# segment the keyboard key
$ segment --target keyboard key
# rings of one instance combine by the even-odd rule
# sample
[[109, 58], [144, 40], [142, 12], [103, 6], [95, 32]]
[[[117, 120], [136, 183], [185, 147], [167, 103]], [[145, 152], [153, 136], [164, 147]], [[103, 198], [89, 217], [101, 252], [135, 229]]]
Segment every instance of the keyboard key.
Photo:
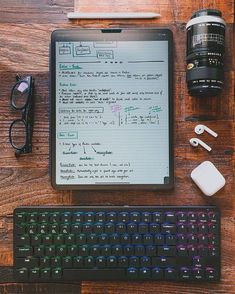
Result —
[[92, 245], [97, 243], [98, 241], [98, 236], [95, 234], [91, 234], [87, 235], [87, 243]]
[[164, 243], [164, 235], [160, 234], [156, 234], [154, 238], [154, 244], [157, 245], [163, 245]]
[[107, 213], [107, 222], [113, 222], [113, 223], [117, 221], [117, 216], [116, 212], [111, 212]]
[[82, 256], [77, 256], [73, 258], [73, 267], [76, 268], [83, 268], [84, 266], [84, 260]]
[[158, 256], [175, 256], [176, 254], [176, 247], [174, 246], [159, 246], [158, 249]]
[[137, 233], [137, 225], [134, 223], [131, 223], [127, 224], [127, 233], [129, 234], [133, 234]]
[[52, 239], [52, 235], [43, 235], [42, 237], [42, 241], [43, 245], [51, 245], [53, 240]]
[[132, 267], [139, 267], [140, 261], [139, 262], [139, 257], [135, 256], [131, 256], [133, 257], [130, 257], [129, 262], [129, 266]]
[[45, 249], [45, 253], [46, 255], [51, 257], [54, 256], [55, 256], [55, 252], [56, 252], [54, 244], [53, 246], [46, 246]]
[[50, 224], [48, 227], [48, 233], [53, 235], [58, 234], [59, 234], [59, 225], [55, 223], [54, 224]]
[[86, 235], [84, 234], [79, 234], [78, 236], [77, 234], [76, 241], [78, 245], [82, 245], [86, 244]]
[[106, 221], [106, 216], [105, 212], [97, 212], [95, 215], [95, 221], [99, 223], [102, 223]]
[[188, 221], [193, 223], [197, 222], [198, 217], [197, 219], [197, 213], [191, 211], [189, 212], [188, 213]]
[[62, 260], [62, 264], [63, 268], [72, 268], [72, 258], [69, 256], [65, 256], [67, 257], [63, 257]]
[[201, 222], [206, 222], [208, 218], [207, 213], [203, 212], [199, 212], [198, 215], [198, 220]]
[[109, 236], [109, 241], [112, 246], [112, 244], [116, 244], [120, 243], [120, 235], [118, 234], [113, 234]]
[[72, 217], [70, 212], [64, 212], [61, 216], [61, 221], [62, 223], [66, 223], [71, 222], [71, 217]]
[[137, 256], [141, 256], [145, 255], [145, 247], [142, 245], [139, 245], [135, 246], [135, 255]]
[[15, 261], [15, 266], [20, 268], [27, 267], [38, 267], [39, 265], [39, 259], [34, 257], [26, 257], [22, 258], [16, 258]]
[[217, 271], [213, 268], [206, 268], [205, 273], [205, 275], [206, 279], [211, 280], [218, 280], [219, 278], [218, 271]]
[[118, 221], [124, 223], [130, 222], [129, 221], [129, 213], [127, 212], [120, 212], [118, 215]]
[[78, 251], [80, 256], [88, 256], [89, 254], [89, 246], [87, 245], [81, 245], [83, 246], [79, 246]]
[[106, 223], [104, 227], [105, 233], [109, 234], [113, 234], [115, 231], [115, 227], [113, 223], [109, 222], [110, 223]]
[[163, 268], [170, 267], [175, 267], [176, 263], [176, 259], [172, 257], [152, 257], [152, 266], [155, 267], [165, 267]]
[[24, 246], [22, 247], [16, 247], [15, 252], [16, 256], [19, 257], [23, 257], [32, 256], [33, 251], [32, 248], [33, 247], [28, 246]]
[[111, 253], [112, 251], [112, 255], [119, 256], [121, 256], [123, 251], [122, 248], [123, 250], [122, 246], [118, 245], [114, 245], [116, 246], [112, 246]]
[[149, 268], [143, 267], [144, 268], [140, 268], [139, 271], [139, 278], [142, 279], [147, 279], [151, 277], [151, 272]]
[[215, 257], [219, 256], [219, 251], [218, 247], [211, 247], [211, 245], [208, 249], [208, 252], [209, 256], [215, 256]]
[[15, 213], [15, 221], [19, 223], [22, 223], [26, 221], [26, 213], [22, 212], [17, 212], [19, 213]]
[[130, 244], [131, 243], [131, 239], [129, 234], [124, 234], [120, 236], [120, 243], [123, 244]]
[[58, 223], [60, 220], [60, 213], [58, 212], [52, 212], [54, 213], [50, 213], [49, 216], [49, 221], [52, 223]]
[[24, 235], [20, 235], [16, 236], [16, 241], [18, 245], [30, 245], [30, 236], [25, 234]]
[[124, 268], [128, 267], [128, 258], [126, 256], [122, 256], [118, 258], [118, 267]]
[[62, 257], [67, 255], [67, 247], [64, 245], [60, 245], [62, 246], [58, 246], [56, 249], [56, 254], [57, 256], [61, 256]]
[[176, 217], [174, 212], [166, 212], [165, 215], [165, 222], [170, 223], [175, 223], [176, 221]]
[[39, 223], [48, 222], [49, 220], [49, 213], [47, 212], [41, 212], [40, 214], [39, 212], [38, 219]]
[[111, 254], [111, 246], [109, 245], [105, 245], [101, 247], [101, 255], [106, 256], [110, 256]]
[[107, 258], [107, 267], [115, 268], [117, 265], [117, 258], [114, 256], [110, 256], [108, 257]]
[[177, 221], [180, 222], [187, 222], [188, 218], [187, 220], [187, 213], [182, 211], [181, 212], [177, 212]]
[[163, 278], [163, 271], [160, 267], [156, 267], [152, 269], [152, 278], [156, 280], [160, 279], [159, 280]]
[[100, 247], [101, 249], [100, 245], [94, 245], [90, 247], [90, 255], [93, 256], [99, 256], [100, 254]]
[[33, 223], [37, 222], [38, 218], [38, 213], [36, 212], [31, 212], [33, 213], [29, 213], [27, 216], [27, 222], [29, 223]]
[[146, 246], [145, 254], [148, 256], [157, 256], [157, 246]]
[[106, 267], [106, 258], [102, 256], [100, 256], [96, 258], [96, 265], [98, 268], [102, 268]]
[[173, 268], [166, 268], [165, 271], [165, 278], [168, 280], [173, 280], [177, 279], [178, 274], [176, 270]]
[[161, 212], [156, 212], [152, 213], [152, 221], [158, 223], [162, 223], [163, 221], [163, 216]]
[[87, 268], [93, 268], [95, 263], [95, 261], [93, 257], [91, 256], [89, 256], [85, 258], [84, 261], [84, 266]]
[[178, 247], [177, 245], [177, 250], [178, 256], [188, 256], [188, 254], [187, 247], [183, 245], [179, 245]]
[[92, 232], [92, 224], [88, 223], [86, 223], [82, 225], [82, 233], [87, 234], [93, 233]]
[[198, 232], [203, 234], [207, 234], [208, 232], [208, 228], [207, 224], [203, 223], [199, 223], [198, 226]]
[[93, 226], [93, 232], [96, 234], [102, 234], [104, 231], [104, 227], [102, 223], [95, 223]]
[[126, 233], [126, 225], [123, 223], [118, 223], [116, 226], [116, 233], [121, 234]]
[[142, 244], [142, 235], [138, 234], [134, 234], [133, 236], [132, 234], [132, 244], [136, 245], [141, 244]]
[[34, 280], [38, 280], [40, 276], [40, 269], [38, 268], [33, 268], [29, 270], [29, 273], [30, 279]]
[[183, 223], [178, 223], [177, 228], [178, 233], [181, 234], [186, 234], [187, 232], [187, 225]]
[[123, 254], [127, 256], [130, 256], [134, 254], [134, 247], [131, 245], [127, 245], [123, 247]]
[[53, 268], [51, 271], [52, 280], [53, 279], [57, 280], [61, 279], [62, 275], [62, 272], [61, 268]]
[[149, 226], [149, 233], [154, 234], [161, 232], [160, 231], [160, 225], [156, 223], [151, 223]]
[[151, 258], [147, 256], [144, 256], [140, 257], [140, 265], [143, 267], [150, 267], [151, 265]]
[[82, 230], [82, 224], [80, 223], [74, 223], [73, 225], [72, 223], [71, 229], [71, 233], [74, 234], [80, 234]]
[[176, 243], [176, 236], [174, 235], [167, 234], [165, 237], [165, 241], [166, 245], [175, 245]]
[[19, 268], [21, 269], [16, 269], [17, 277], [21, 280], [26, 280], [28, 277], [28, 273], [29, 275], [28, 270], [27, 268]]
[[67, 250], [67, 254], [71, 256], [73, 256], [77, 255], [77, 249], [78, 251], [77, 245], [71, 245], [73, 246], [68, 246]]
[[210, 223], [212, 224], [209, 224], [208, 229], [209, 233], [211, 233], [218, 234], [219, 232], [219, 228], [218, 224], [214, 223]]
[[51, 272], [50, 268], [44, 268], [43, 270], [42, 268], [40, 274], [41, 278], [42, 278], [46, 280], [49, 280], [51, 277]]
[[60, 267], [61, 265], [61, 257], [57, 256], [58, 257], [52, 257], [51, 260], [51, 267]]
[[53, 238], [55, 246], [56, 245], [62, 245], [64, 242], [64, 236], [61, 234], [57, 234], [59, 235], [54, 235]]
[[148, 224], [144, 223], [140, 223], [138, 226], [138, 233], [141, 234], [147, 234], [148, 232]]
[[[50, 267], [50, 258], [48, 257], [41, 257], [40, 260], [40, 267], [44, 268], [49, 267]], [[35, 265], [29, 266], [32, 267], [37, 267], [38, 265], [38, 258], [37, 260], [37, 264]]]
[[131, 267], [127, 269], [127, 277], [130, 279], [134, 279], [138, 278], [138, 270], [135, 268]]
[[147, 223], [151, 222], [151, 213], [149, 212], [142, 212], [141, 217], [141, 221], [143, 222], [147, 222]]
[[98, 236], [98, 240], [99, 244], [102, 244], [100, 245], [104, 244], [108, 244], [108, 241], [109, 239], [107, 234], [102, 234]]
[[95, 214], [92, 212], [88, 212], [84, 214], [84, 221], [88, 223], [93, 223], [95, 219]]
[[177, 225], [173, 224], [164, 223], [163, 225], [162, 223], [161, 229], [161, 233], [166, 234], [175, 234], [176, 232], [176, 226]]
[[191, 270], [189, 268], [183, 267], [182, 267], [180, 271], [180, 279], [185, 280], [191, 280], [192, 276], [191, 274]]
[[193, 268], [192, 273], [193, 278], [196, 280], [203, 280], [204, 278], [204, 270], [199, 268]]
[[153, 243], [153, 235], [149, 234], [145, 234], [144, 236], [143, 234], [143, 241], [144, 245], [152, 245]]
[[83, 221], [83, 212], [75, 212], [77, 213], [73, 213], [72, 217], [72, 221], [76, 223], [82, 223]]
[[130, 221], [135, 223], [139, 223], [140, 221], [140, 213], [138, 212], [131, 212], [130, 215]]

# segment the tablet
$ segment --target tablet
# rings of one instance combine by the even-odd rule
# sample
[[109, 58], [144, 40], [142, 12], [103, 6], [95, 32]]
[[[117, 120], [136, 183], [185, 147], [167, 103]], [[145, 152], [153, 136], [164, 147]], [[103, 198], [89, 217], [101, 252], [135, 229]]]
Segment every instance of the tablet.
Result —
[[50, 148], [51, 172], [52, 185], [56, 189], [69, 189], [73, 190], [90, 189], [168, 189], [173, 187], [173, 174], [172, 91], [172, 34], [170, 30], [152, 28], [138, 29], [79, 29], [57, 30], [52, 33], [50, 59], [51, 86], [50, 129], [51, 133]]

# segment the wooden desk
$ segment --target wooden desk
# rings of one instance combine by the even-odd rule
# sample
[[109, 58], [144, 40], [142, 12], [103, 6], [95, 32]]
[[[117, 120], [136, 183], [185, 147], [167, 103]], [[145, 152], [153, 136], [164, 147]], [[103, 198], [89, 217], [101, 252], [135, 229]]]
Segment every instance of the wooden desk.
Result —
[[[79, 293], [80, 287], [83, 293], [203, 293], [235, 293], [235, 203], [234, 180], [235, 162], [234, 149], [235, 145], [234, 96], [234, 0], [193, 0], [160, 0], [110, 1], [79, 0], [81, 11], [137, 11], [153, 11], [162, 13], [161, 19], [143, 20], [87, 20], [68, 22], [66, 13], [73, 10], [73, 0], [41, 1], [34, 0], [16, 1], [1, 0], [0, 17], [0, 142], [1, 149], [0, 158], [0, 267], [0, 293]], [[49, 152], [49, 118], [48, 109], [49, 105], [48, 82], [48, 49], [51, 31], [57, 28], [82, 27], [125, 27], [148, 26], [168, 26], [173, 30], [175, 47], [174, 60], [175, 154], [175, 189], [170, 192], [147, 192], [141, 191], [119, 192], [79, 192], [75, 198], [70, 191], [57, 192], [52, 189], [48, 172]], [[159, 204], [215, 204], [220, 207], [222, 214], [222, 279], [220, 283], [200, 283], [140, 282], [129, 283], [123, 282], [90, 282], [62, 284], [14, 284], [12, 277], [12, 210], [19, 205], [33, 205], [51, 204], [55, 205], [64, 204], [146, 204], [150, 205]], [[225, 88], [220, 97], [208, 98], [193, 98], [188, 96], [185, 80], [185, 47], [186, 41], [185, 24], [195, 10], [212, 6], [221, 10], [227, 24], [225, 72]], [[33, 141], [33, 153], [16, 159], [8, 140], [9, 125], [16, 116], [9, 106], [10, 90], [15, 81], [15, 73], [34, 75], [36, 82], [36, 96], [35, 123]], [[189, 178], [191, 170], [204, 160], [211, 160], [219, 169], [225, 177], [227, 182], [225, 188], [211, 198], [203, 196]], [[193, 136], [193, 128], [198, 122], [205, 123], [219, 134], [217, 140], [206, 134], [202, 135], [206, 142], [214, 148], [210, 155], [202, 148], [193, 149], [187, 141]]]

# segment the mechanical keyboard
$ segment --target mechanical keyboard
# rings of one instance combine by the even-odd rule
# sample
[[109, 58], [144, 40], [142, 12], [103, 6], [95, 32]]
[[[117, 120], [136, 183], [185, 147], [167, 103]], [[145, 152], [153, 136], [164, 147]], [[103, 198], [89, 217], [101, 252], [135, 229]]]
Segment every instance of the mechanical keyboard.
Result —
[[213, 206], [42, 206], [17, 207], [14, 211], [14, 274], [16, 281], [35, 282], [89, 280], [161, 280], [184, 281], [214, 281], [220, 279], [220, 219], [219, 210]]

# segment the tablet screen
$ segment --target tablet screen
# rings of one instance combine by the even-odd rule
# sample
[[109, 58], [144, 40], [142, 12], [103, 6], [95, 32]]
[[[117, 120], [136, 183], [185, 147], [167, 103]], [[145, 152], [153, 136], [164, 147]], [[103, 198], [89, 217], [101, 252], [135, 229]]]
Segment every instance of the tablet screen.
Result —
[[169, 141], [169, 63], [168, 40], [149, 40], [143, 41], [133, 40], [105, 41], [57, 41], [55, 45], [56, 56], [55, 73], [55, 111], [56, 115], [55, 130], [55, 150], [55, 179], [56, 185], [68, 186], [73, 185], [163, 185], [169, 183], [170, 172], [169, 167], [170, 162]]

